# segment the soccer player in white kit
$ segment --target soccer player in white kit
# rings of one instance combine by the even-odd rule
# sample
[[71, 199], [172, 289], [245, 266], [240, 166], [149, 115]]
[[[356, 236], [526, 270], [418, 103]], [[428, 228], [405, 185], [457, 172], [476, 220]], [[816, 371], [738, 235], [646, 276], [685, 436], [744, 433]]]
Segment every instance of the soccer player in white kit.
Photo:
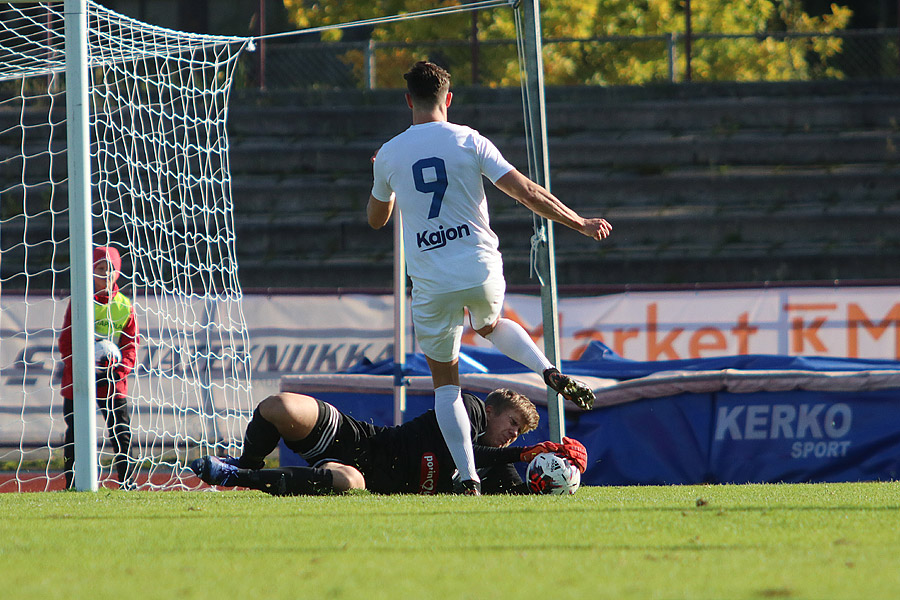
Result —
[[451, 103], [450, 75], [438, 65], [420, 60], [405, 75], [408, 91], [405, 98], [412, 112], [412, 126], [383, 145], [374, 158], [374, 183], [367, 207], [368, 224], [378, 230], [389, 221], [395, 202], [402, 213], [407, 270], [412, 282], [412, 316], [416, 337], [430, 367], [435, 391], [435, 411], [440, 429], [462, 479], [462, 493], [480, 494], [479, 479], [475, 469], [469, 421], [462, 399], [459, 382], [458, 359], [466, 307], [474, 330], [506, 355], [542, 375], [548, 386], [583, 408], [591, 408], [595, 395], [586, 385], [558, 372], [519, 324], [500, 317], [506, 287], [497, 236], [490, 227], [482, 174], [498, 188], [534, 212], [599, 241], [610, 235], [611, 225], [601, 218], [585, 219], [512, 167], [489, 140], [471, 128], [447, 122], [447, 110]]

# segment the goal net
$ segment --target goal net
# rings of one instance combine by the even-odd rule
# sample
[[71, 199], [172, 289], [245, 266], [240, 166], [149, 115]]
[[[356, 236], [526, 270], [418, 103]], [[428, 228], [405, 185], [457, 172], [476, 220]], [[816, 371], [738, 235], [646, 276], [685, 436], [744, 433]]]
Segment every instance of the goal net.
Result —
[[[92, 245], [115, 247], [123, 257], [119, 290], [131, 300], [141, 337], [134, 370], [127, 379], [131, 442], [128, 460], [141, 489], [190, 488], [198, 484], [186, 466], [196, 455], [235, 453], [251, 412], [249, 346], [238, 281], [225, 121], [230, 87], [238, 56], [248, 39], [182, 33], [144, 24], [88, 2], [88, 72]], [[0, 3], [0, 373], [0, 491], [61, 489], [65, 425], [60, 385], [62, 365], [58, 341], [69, 300], [69, 223], [67, 197], [65, 43], [63, 3]], [[97, 415], [101, 486], [117, 487], [113, 445], [101, 410]]]

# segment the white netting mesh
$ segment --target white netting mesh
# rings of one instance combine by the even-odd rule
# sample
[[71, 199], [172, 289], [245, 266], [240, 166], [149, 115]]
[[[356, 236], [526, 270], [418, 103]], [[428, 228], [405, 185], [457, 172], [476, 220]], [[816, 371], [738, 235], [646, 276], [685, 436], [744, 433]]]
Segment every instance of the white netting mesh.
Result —
[[[194, 483], [184, 465], [202, 449], [214, 453], [234, 452], [250, 414], [249, 347], [237, 275], [225, 117], [233, 70], [246, 40], [181, 33], [149, 26], [88, 3], [91, 171], [94, 244], [116, 247], [124, 258], [120, 288], [133, 301], [142, 338], [136, 368], [129, 381], [133, 460], [141, 469], [137, 482], [144, 487], [190, 487]], [[0, 470], [15, 476], [0, 477], [0, 491], [61, 488], [63, 421], [59, 381], [61, 366], [57, 340], [69, 298], [63, 3], [0, 4], [0, 308]], [[102, 479], [110, 476], [111, 451], [108, 433], [98, 414]]]

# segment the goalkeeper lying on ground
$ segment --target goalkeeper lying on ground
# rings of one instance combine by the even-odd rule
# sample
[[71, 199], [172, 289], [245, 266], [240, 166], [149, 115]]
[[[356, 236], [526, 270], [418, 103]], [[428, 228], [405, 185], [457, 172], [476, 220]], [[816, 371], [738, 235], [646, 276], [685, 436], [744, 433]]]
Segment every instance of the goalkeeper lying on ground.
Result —
[[[323, 494], [359, 489], [380, 493], [446, 493], [454, 491], [454, 463], [442, 436], [433, 409], [398, 427], [380, 427], [354, 419], [329, 404], [306, 395], [282, 393], [267, 398], [258, 405], [245, 433], [243, 453], [240, 458], [203, 457], [192, 462], [190, 467], [203, 481], [211, 485], [248, 487], [276, 495]], [[528, 493], [512, 463], [530, 460], [541, 452], [554, 452], [565, 455], [583, 472], [588, 462], [585, 447], [575, 440], [566, 437], [563, 444], [547, 442], [527, 447], [509, 446], [520, 435], [536, 429], [539, 417], [533, 403], [522, 395], [507, 389], [499, 389], [490, 393], [484, 402], [468, 393], [462, 395], [470, 420], [476, 463], [482, 482], [482, 493]], [[280, 439], [284, 439], [286, 446], [301, 455], [312, 466], [263, 469], [265, 457], [276, 448]]]

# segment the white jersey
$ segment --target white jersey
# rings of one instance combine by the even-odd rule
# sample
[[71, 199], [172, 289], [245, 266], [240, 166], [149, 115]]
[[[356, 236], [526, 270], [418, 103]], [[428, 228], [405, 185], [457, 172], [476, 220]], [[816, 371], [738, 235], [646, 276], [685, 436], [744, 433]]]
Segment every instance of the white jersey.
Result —
[[376, 155], [372, 196], [387, 203], [395, 193], [395, 206], [401, 211], [408, 274], [419, 291], [431, 293], [451, 292], [476, 287], [490, 280], [503, 279], [502, 263], [497, 236], [490, 228], [482, 175], [494, 182], [514, 168], [489, 140], [471, 128], [446, 122], [431, 122], [412, 126], [383, 145]]

